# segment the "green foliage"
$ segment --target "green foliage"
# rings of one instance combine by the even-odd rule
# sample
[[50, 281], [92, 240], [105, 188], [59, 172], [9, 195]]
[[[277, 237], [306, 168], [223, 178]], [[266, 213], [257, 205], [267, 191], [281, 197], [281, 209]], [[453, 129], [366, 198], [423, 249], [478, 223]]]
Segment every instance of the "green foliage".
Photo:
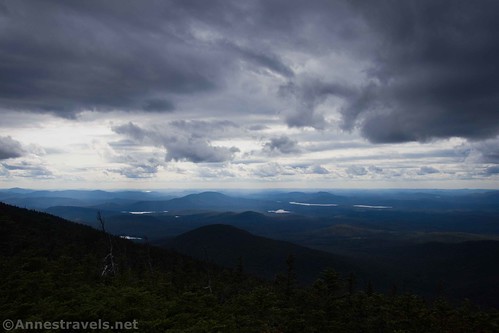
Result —
[[36, 321], [75, 320], [138, 321], [140, 332], [408, 332], [497, 332], [499, 327], [499, 314], [496, 310], [482, 311], [468, 302], [456, 307], [441, 299], [429, 304], [415, 295], [382, 295], [371, 291], [367, 293], [353, 290], [354, 276], [344, 278], [331, 269], [326, 270], [312, 286], [300, 289], [295, 283], [293, 257], [288, 258], [286, 269], [273, 284], [244, 275], [242, 261], [234, 272], [167, 251], [134, 243], [113, 237], [118, 273], [111, 277], [101, 277], [102, 261], [107, 252], [108, 240], [101, 232], [54, 218], [48, 215], [0, 205], [1, 254], [0, 259], [0, 317]]

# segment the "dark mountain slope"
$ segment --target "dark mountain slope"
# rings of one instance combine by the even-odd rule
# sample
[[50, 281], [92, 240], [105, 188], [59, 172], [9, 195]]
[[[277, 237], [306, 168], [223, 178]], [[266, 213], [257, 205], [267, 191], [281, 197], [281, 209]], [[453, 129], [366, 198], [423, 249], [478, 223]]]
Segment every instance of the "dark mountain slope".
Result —
[[[484, 312], [470, 306], [454, 307], [442, 301], [431, 305], [414, 295], [390, 296], [360, 292], [348, 292], [334, 274], [325, 275], [310, 288], [299, 288], [283, 279], [271, 284], [169, 251], [127, 241], [47, 214], [18, 208], [0, 203], [0, 318], [9, 318], [22, 325], [25, 320], [64, 323], [99, 322], [107, 323], [126, 322], [141, 332], [394, 332], [495, 332], [499, 324], [499, 315], [497, 311]], [[117, 269], [116, 274], [101, 275], [104, 257], [109, 253], [109, 240], [111, 240]], [[47, 331], [89, 331], [79, 326], [70, 326], [63, 329], [45, 327]], [[103, 331], [124, 331], [118, 328]], [[21, 327], [13, 331], [27, 331]]]
[[[168, 250], [135, 243], [105, 234], [90, 227], [70, 222], [48, 214], [24, 209], [0, 203], [0, 318], [9, 318], [23, 320], [30, 318], [47, 321], [83, 321], [130, 322], [137, 320], [140, 331], [151, 332], [172, 330], [183, 331], [193, 331], [215, 330], [216, 325], [227, 325], [232, 328], [223, 331], [228, 332], [235, 329], [233, 324], [222, 318], [214, 323], [208, 321], [215, 319], [217, 311], [224, 313], [217, 301], [218, 297], [229, 297], [232, 287], [227, 287], [236, 280], [236, 275], [208, 263], [204, 263]], [[116, 273], [102, 276], [104, 259], [109, 253], [109, 239], [112, 243]], [[248, 287], [260, 282], [238, 274], [237, 281]]]
[[316, 221], [303, 216], [300, 216], [292, 214], [284, 214], [266, 215], [252, 211], [244, 211], [246, 212], [221, 214], [212, 218], [210, 224], [221, 224], [230, 225], [250, 232], [255, 234], [278, 238], [281, 233], [299, 232], [316, 226], [314, 222]]
[[499, 307], [499, 267], [497, 263], [499, 259], [499, 241], [486, 241], [472, 241], [457, 243], [439, 243], [435, 242], [384, 248], [377, 251], [372, 251], [373, 260], [381, 262], [388, 267], [392, 267], [391, 274], [394, 280], [403, 281], [403, 287], [413, 291], [423, 292], [430, 294], [436, 291], [444, 295], [457, 299], [468, 298], [478, 303], [496, 307]]
[[256, 236], [243, 230], [227, 225], [217, 224], [202, 227], [183, 234], [167, 242], [163, 246], [172, 248], [180, 252], [201, 259], [208, 260], [227, 267], [235, 267], [241, 259], [245, 271], [263, 277], [273, 279], [278, 273], [286, 271], [286, 260], [289, 255], [293, 255], [297, 278], [301, 283], [309, 283], [315, 280], [324, 269], [330, 268], [346, 274], [360, 270], [345, 258], [328, 253], [310, 249], [287, 242]]
[[[0, 203], [0, 255], [5, 256], [15, 256], [21, 253], [31, 253], [42, 254], [51, 258], [56, 258], [60, 256], [68, 256], [100, 258], [94, 268], [99, 271], [102, 265], [100, 261], [105, 257], [109, 250], [109, 244], [107, 236], [100, 231], [88, 226], [70, 222], [64, 219], [46, 213], [24, 209]], [[145, 251], [151, 253], [153, 261], [158, 263], [158, 268], [170, 266], [175, 261], [194, 261], [183, 256], [173, 252], [136, 243], [114, 236], [110, 236], [115, 247], [115, 255], [118, 260], [127, 261], [126, 266], [135, 265], [144, 266]], [[204, 270], [201, 264], [198, 269]]]

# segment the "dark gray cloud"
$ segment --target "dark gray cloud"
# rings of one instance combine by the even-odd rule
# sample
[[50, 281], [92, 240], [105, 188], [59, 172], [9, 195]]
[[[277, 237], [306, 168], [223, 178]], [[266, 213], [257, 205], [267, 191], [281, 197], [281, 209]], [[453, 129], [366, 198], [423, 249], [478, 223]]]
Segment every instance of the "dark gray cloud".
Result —
[[7, 171], [8, 174], [17, 176], [18, 177], [29, 178], [50, 179], [55, 178], [53, 172], [43, 165], [36, 163], [32, 163], [28, 161], [20, 161], [13, 163], [2, 163], [3, 168]]
[[380, 174], [384, 173], [383, 172], [383, 169], [379, 167], [372, 165], [374, 166], [369, 166], [368, 169], [371, 173]]
[[[340, 125], [344, 130], [359, 129], [361, 134], [374, 143], [421, 141], [457, 136], [475, 140], [493, 137], [499, 133], [499, 22], [496, 17], [499, 7], [498, 1], [482, 0], [479, 4], [466, 0], [352, 1], [342, 0], [206, 1], [199, 0], [135, 1], [13, 1], [5, 0], [0, 11], [0, 108], [50, 113], [70, 118], [83, 110], [107, 111], [114, 110], [160, 112], [183, 112], [182, 102], [211, 94], [221, 97], [246, 72], [269, 73], [277, 78], [265, 98], [289, 101], [289, 110], [272, 110], [270, 116], [280, 113], [288, 126], [328, 130], [331, 125], [321, 109], [331, 97], [336, 101], [336, 110], [341, 114]], [[354, 78], [339, 75], [341, 65], [325, 60], [331, 54], [350, 59], [352, 67], [364, 74]], [[320, 64], [314, 72], [304, 58]], [[252, 105], [252, 94], [248, 91], [244, 105]], [[240, 110], [225, 111], [228, 118]]]
[[167, 137], [163, 139], [163, 144], [167, 150], [166, 157], [165, 156], [166, 161], [170, 161], [174, 160], [179, 161], [188, 161], [196, 163], [216, 163], [228, 161], [233, 159], [235, 154], [240, 151], [238, 148], [234, 147], [213, 146], [208, 140], [192, 136], [187, 137]]
[[135, 179], [140, 178], [151, 178], [155, 176], [158, 172], [161, 165], [161, 161], [151, 158], [145, 160], [140, 162], [129, 156], [123, 160], [119, 162], [125, 162], [130, 164], [129, 166], [121, 168], [115, 169], [108, 169], [107, 172], [117, 173], [129, 178]]
[[219, 137], [224, 136], [224, 133], [229, 133], [234, 130], [236, 130], [240, 127], [232, 121], [223, 120], [219, 121], [210, 121], [192, 120], [188, 121], [184, 120], [179, 120], [177, 121], [173, 121], [169, 123], [169, 126], [187, 133], [190, 133], [195, 136], [202, 136]]
[[283, 136], [271, 138], [270, 141], [265, 143], [263, 148], [265, 152], [272, 154], [274, 153], [281, 154], [294, 154], [300, 152], [297, 141], [293, 140], [288, 137], [283, 135]]
[[443, 138], [455, 136], [476, 139], [491, 137], [499, 133], [499, 34], [499, 22], [496, 17], [499, 7], [499, 2], [486, 0], [477, 3], [461, 0], [419, 1], [355, 1], [355, 9], [360, 11], [376, 35], [380, 43], [374, 54], [374, 65], [370, 73], [376, 89], [366, 93], [369, 108], [363, 108], [357, 119], [364, 136], [373, 142], [427, 141], [432, 138]]
[[219, 146], [215, 146], [211, 143], [211, 139], [229, 136], [240, 127], [231, 121], [196, 121], [198, 120], [186, 121], [182, 120], [180, 121], [172, 121], [164, 128], [155, 128], [151, 136], [154, 142], [159, 143], [166, 148], [167, 152], [165, 158], [166, 161], [189, 161], [195, 163], [217, 163], [229, 161], [234, 159], [236, 153], [241, 151], [237, 147], [233, 146], [229, 147]]
[[346, 170], [347, 174], [351, 176], [363, 176], [368, 174], [368, 172], [366, 168], [365, 167], [353, 165], [353, 166], [348, 167]]
[[[499, 3], [492, 1], [482, 1], [479, 5], [468, 1], [440, 1], [436, 3], [430, 0], [393, 2], [394, 1], [352, 1], [349, 14], [352, 18], [359, 14], [370, 31], [366, 36], [365, 46], [359, 48], [356, 42], [343, 44], [354, 57], [368, 59], [367, 79], [354, 85], [349, 85], [326, 78], [311, 80], [305, 84], [297, 84], [295, 80], [284, 86], [282, 91], [297, 97], [297, 109], [285, 116], [288, 126], [325, 128], [327, 123], [317, 109], [329, 96], [338, 97], [341, 101], [339, 108], [342, 117], [341, 128], [350, 130], [358, 126], [362, 135], [375, 143], [392, 143], [412, 141], [427, 141], [435, 138], [462, 137], [476, 140], [494, 136], [499, 132], [499, 37], [496, 32], [499, 26], [494, 14], [499, 10]], [[367, 43], [368, 38], [376, 42]]]
[[499, 166], [490, 166], [485, 169], [483, 173], [486, 176], [491, 176], [498, 175], [499, 173]]
[[342, 1], [315, 1], [305, 4], [300, 1], [270, 1], [236, 2], [195, 0], [191, 1], [173, 0], [160, 2], [149, 0], [139, 2], [110, 0], [105, 2], [90, 0], [82, 2], [46, 1], [19, 1], [6, 1], [2, 2], [4, 10], [0, 12], [3, 28], [0, 37], [1, 107], [33, 111], [55, 113], [62, 116], [71, 117], [83, 108], [100, 111], [112, 109], [156, 111], [172, 111], [176, 94], [192, 94], [221, 88], [232, 73], [241, 70], [241, 62], [247, 65], [243, 68], [258, 72], [268, 71], [287, 78], [294, 77], [294, 71], [286, 56], [287, 51], [312, 51], [322, 53], [332, 46], [340, 47], [347, 41], [358, 40], [365, 29], [359, 26], [351, 15], [346, 15], [349, 7]]
[[294, 98], [295, 108], [287, 112], [285, 116], [285, 120], [290, 127], [311, 127], [323, 130], [326, 126], [326, 120], [323, 115], [317, 111], [317, 107], [322, 103], [330, 96], [337, 96], [346, 99], [352, 98], [355, 92], [352, 88], [340, 83], [330, 82], [325, 82], [316, 78], [312, 78], [306, 77], [299, 81], [298, 80], [290, 81], [280, 87], [279, 92], [281, 96]]
[[417, 175], [423, 175], [439, 173], [441, 172], [437, 169], [433, 167], [429, 166], [424, 166], [420, 168], [417, 173], [419, 174]]
[[7, 10], [1, 14], [2, 29], [0, 35], [0, 94], [2, 108], [55, 113], [69, 118], [83, 109], [108, 110], [117, 109], [124, 110], [171, 111], [174, 107], [168, 96], [172, 94], [186, 94], [213, 89], [217, 84], [216, 79], [222, 68], [223, 55], [198, 47], [196, 53], [188, 44], [195, 39], [189, 33], [189, 17], [179, 14], [184, 9], [173, 2], [162, 3], [150, 1], [139, 3], [131, 1], [87, 1], [83, 3], [59, 1], [4, 1]]
[[160, 127], [156, 127], [146, 130], [131, 122], [111, 128], [116, 133], [124, 135], [131, 139], [140, 142], [146, 140], [152, 145], [161, 146], [166, 149], [165, 161], [188, 161], [196, 163], [216, 163], [228, 161], [233, 159], [236, 153], [240, 151], [237, 147], [214, 146], [206, 135], [213, 132], [220, 131], [228, 127], [236, 127], [233, 123], [225, 121], [216, 122], [196, 121], [175, 121]]
[[229, 50], [234, 52], [235, 56], [243, 60], [252, 64], [256, 65], [256, 68], [262, 68], [281, 75], [285, 77], [293, 77], [294, 73], [291, 68], [284, 64], [282, 60], [277, 57], [276, 55], [268, 53], [268, 51], [257, 51], [251, 48], [242, 47], [227, 41], [225, 41], [221, 44]]
[[314, 175], [324, 175], [329, 174], [332, 172], [325, 167], [319, 164], [299, 163], [295, 163], [297, 164], [292, 164], [288, 166], [299, 173]]
[[163, 99], [152, 99], [147, 101], [146, 101], [142, 109], [145, 111], [158, 112], [169, 112], [174, 110], [175, 108], [174, 104], [171, 101]]
[[499, 164], [499, 138], [490, 139], [478, 142], [473, 142], [469, 144], [458, 147], [458, 151], [468, 156], [467, 160], [471, 162], [478, 163], [486, 163]]
[[125, 140], [120, 140], [116, 141], [108, 142], [108, 145], [112, 148], [116, 150], [128, 150], [140, 147], [140, 143], [136, 142], [138, 141], [127, 139], [123, 139]]
[[5, 160], [5, 159], [21, 157], [22, 156], [26, 153], [21, 144], [21, 143], [13, 139], [9, 136], [5, 137], [0, 137], [0, 160]]
[[296, 174], [296, 170], [294, 168], [281, 165], [282, 164], [272, 162], [261, 165], [253, 171], [253, 175], [260, 177], [267, 178], [283, 176], [291, 176]]
[[368, 56], [367, 80], [353, 85], [346, 85], [342, 82], [329, 81], [327, 77], [303, 82], [291, 81], [282, 87], [281, 92], [296, 97], [297, 108], [284, 116], [289, 126], [323, 128], [327, 126], [325, 118], [316, 110], [329, 96], [338, 97], [341, 101], [339, 107], [342, 118], [341, 127], [348, 130], [359, 127], [362, 135], [375, 143], [392, 143], [412, 141], [427, 141], [433, 138], [446, 138], [455, 136], [473, 139], [482, 139], [496, 135], [499, 131], [499, 38], [496, 32], [499, 26], [494, 14], [499, 10], [499, 3], [492, 1], [483, 1], [479, 5], [466, 1], [439, 1], [438, 4], [431, 0], [394, 2], [381, 0], [373, 2], [351, 1], [351, 16], [361, 15], [371, 32], [365, 36], [377, 42], [373, 44], [366, 43], [365, 47], [358, 48], [356, 43], [344, 44], [355, 57], [362, 59], [362, 52]]
[[125, 135], [133, 139], [138, 141], [142, 141], [145, 138], [148, 133], [144, 130], [138, 126], [131, 122], [129, 122], [129, 123], [112, 127], [112, 130], [116, 133]]
[[267, 129], [268, 129], [268, 127], [264, 125], [253, 125], [248, 127], [248, 130], [253, 131], [261, 131]]
[[499, 164], [499, 146], [494, 146], [496, 147], [486, 147], [491, 149], [483, 150], [481, 151], [482, 155], [482, 157], [480, 161], [484, 163], [490, 163]]

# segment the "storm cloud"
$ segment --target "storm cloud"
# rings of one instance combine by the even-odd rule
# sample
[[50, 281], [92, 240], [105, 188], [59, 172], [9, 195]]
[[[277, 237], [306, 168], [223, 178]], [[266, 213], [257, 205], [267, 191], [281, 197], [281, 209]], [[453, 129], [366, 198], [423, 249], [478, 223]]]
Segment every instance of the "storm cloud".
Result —
[[499, 166], [490, 166], [484, 170], [484, 175], [489, 176], [491, 176], [499, 174]]
[[495, 13], [499, 10], [499, 4], [495, 1], [483, 1], [476, 3], [465, 1], [376, 1], [359, 3], [357, 7], [378, 36], [381, 46], [376, 53], [370, 75], [376, 86], [376, 92], [369, 97], [369, 103], [374, 109], [364, 109], [357, 118], [364, 136], [374, 142], [426, 141], [432, 138], [462, 137], [473, 139], [482, 139], [497, 135], [499, 128], [499, 65], [499, 37], [496, 32], [499, 28]]
[[[187, 175], [204, 179], [235, 179], [249, 183], [255, 179], [304, 181], [316, 180], [321, 187], [331, 179], [366, 181], [405, 177], [417, 180], [459, 179], [470, 170], [483, 181], [498, 180], [494, 165], [499, 164], [499, 54], [499, 2], [491, 0], [476, 2], [461, 0], [373, 0], [293, 0], [215, 1], [193, 0], [26, 1], [0, 0], [0, 158], [4, 175], [25, 177], [49, 177], [62, 174], [76, 180], [81, 172], [98, 179], [138, 178], [187, 179]], [[34, 159], [37, 170], [18, 163], [23, 159]]]
[[297, 141], [293, 140], [286, 136], [282, 136], [280, 137], [276, 137], [272, 138], [264, 144], [264, 151], [271, 154], [275, 153], [282, 154], [286, 154], [299, 153], [300, 151]]
[[418, 172], [418, 175], [422, 175], [433, 174], [439, 173], [441, 172], [437, 169], [433, 167], [429, 166], [424, 166], [420, 168]]
[[467, 160], [471, 162], [480, 163], [484, 163], [499, 164], [499, 138], [495, 138], [476, 142], [462, 146], [460, 149], [465, 154], [467, 154]]
[[145, 178], [150, 178], [154, 177], [157, 173], [161, 165], [161, 161], [151, 158], [144, 161], [138, 161], [132, 158], [133, 157], [129, 157], [121, 162], [126, 162], [129, 166], [116, 169], [108, 169], [107, 172], [117, 173], [122, 175], [128, 178], [136, 179]]
[[18, 161], [20, 162], [6, 163], [2, 163], [2, 165], [7, 171], [10, 175], [14, 175], [18, 177], [30, 178], [47, 179], [51, 179], [55, 178], [53, 172], [43, 165], [35, 162], [25, 161]]
[[368, 174], [368, 172], [366, 168], [362, 166], [361, 166], [354, 165], [349, 167], [345, 170], [348, 175], [353, 176], [363, 176]]
[[182, 161], [184, 160], [196, 163], [215, 163], [228, 161], [233, 159], [235, 154], [240, 151], [237, 147], [230, 147], [214, 146], [207, 140], [191, 136], [189, 137], [168, 137], [163, 140], [163, 143], [167, 150], [166, 161], [176, 160], [177, 161]]
[[4, 1], [5, 10], [1, 12], [0, 55], [0, 67], [2, 108], [53, 113], [65, 117], [71, 117], [83, 110], [103, 111], [116, 109], [128, 111], [140, 110], [161, 112], [173, 110], [174, 104], [169, 98], [170, 94], [186, 94], [213, 89], [216, 85], [217, 67], [214, 60], [225, 57], [216, 51], [202, 50], [195, 52], [188, 46], [193, 39], [189, 32], [190, 20], [183, 20], [186, 15], [177, 15], [184, 9], [171, 3], [160, 4], [156, 2], [111, 1], [104, 3], [97, 1], [74, 2], [58, 1], [41, 2], [37, 1]]
[[[187, 96], [225, 92], [230, 81], [252, 72], [275, 75], [275, 99], [283, 99], [293, 104], [282, 112], [283, 121], [291, 127], [310, 127], [323, 130], [329, 127], [327, 116], [320, 107], [330, 96], [336, 99], [329, 107], [340, 113], [342, 129], [349, 130], [359, 129], [361, 134], [374, 143], [426, 141], [436, 138], [460, 137], [474, 139], [488, 138], [499, 134], [499, 45], [497, 12], [499, 5], [496, 1], [483, 0], [478, 4], [463, 0], [373, 1], [275, 1], [232, 2], [216, 1], [107, 1], [90, 1], [80, 2], [56, 1], [4, 1], [0, 15], [0, 107], [5, 109], [52, 113], [65, 117], [73, 117], [83, 110], [104, 111], [184, 112], [176, 104]], [[357, 79], [339, 74], [341, 64], [324, 62], [325, 71], [308, 71], [294, 54], [320, 59], [330, 55], [343, 56], [351, 60], [351, 71], [360, 73]]]
[[[229, 122], [215, 122], [212, 124], [208, 122], [195, 122], [175, 121], [162, 126], [149, 129], [144, 129], [131, 122], [130, 123], [112, 127], [113, 132], [124, 135], [131, 139], [141, 142], [146, 140], [150, 145], [161, 146], [166, 149], [165, 161], [187, 161], [195, 163], [216, 163], [228, 161], [233, 159], [235, 154], [241, 150], [234, 146], [228, 147], [213, 145], [208, 134], [226, 127], [233, 127], [233, 124]], [[191, 131], [196, 127], [199, 131]]]
[[9, 136], [5, 137], [0, 137], [0, 160], [4, 160], [7, 159], [20, 157], [24, 155], [25, 151], [22, 147], [21, 143], [13, 139]]
[[123, 134], [133, 139], [138, 141], [142, 141], [148, 134], [147, 131], [144, 130], [138, 126], [131, 122], [129, 122], [129, 123], [112, 127], [112, 129], [115, 133], [119, 134]]

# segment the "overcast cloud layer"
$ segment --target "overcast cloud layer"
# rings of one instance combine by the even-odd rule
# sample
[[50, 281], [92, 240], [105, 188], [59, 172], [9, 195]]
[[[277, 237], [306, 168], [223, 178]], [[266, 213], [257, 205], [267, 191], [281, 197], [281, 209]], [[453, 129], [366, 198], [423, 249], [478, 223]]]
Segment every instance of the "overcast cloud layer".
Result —
[[415, 182], [432, 187], [498, 187], [499, 140], [499, 2], [490, 0], [349, 1], [345, 0], [177, 1], [30, 1], [0, 0], [0, 180], [6, 187], [21, 181], [26, 185], [59, 187], [96, 183], [111, 187], [148, 187], [152, 178], [155, 185], [210, 186], [260, 186], [269, 181], [275, 186], [350, 186], [371, 187], [414, 186]]

